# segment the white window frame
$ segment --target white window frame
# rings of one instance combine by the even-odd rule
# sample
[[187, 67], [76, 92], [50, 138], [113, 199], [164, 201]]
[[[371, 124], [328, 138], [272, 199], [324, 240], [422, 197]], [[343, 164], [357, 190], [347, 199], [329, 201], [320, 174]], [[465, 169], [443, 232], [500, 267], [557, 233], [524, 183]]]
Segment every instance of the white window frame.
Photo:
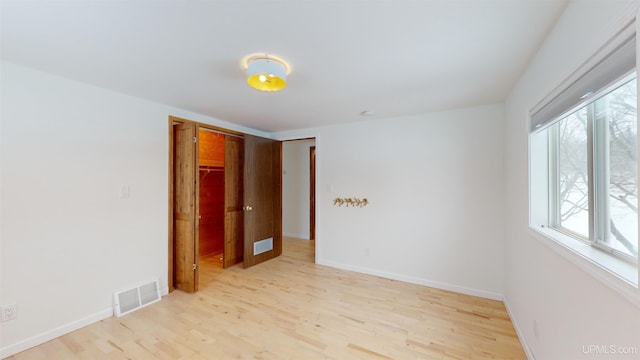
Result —
[[608, 144], [601, 134], [608, 132], [608, 123], [604, 121], [595, 121], [594, 117], [597, 112], [595, 108], [597, 100], [614, 91], [632, 80], [638, 82], [635, 70], [615, 82], [610, 86], [593, 95], [591, 101], [571, 109], [566, 113], [570, 114], [577, 110], [587, 107], [592, 107], [591, 111], [587, 111], [588, 132], [587, 136], [588, 150], [588, 170], [589, 184], [588, 188], [589, 200], [589, 238], [565, 228], [560, 224], [559, 203], [559, 177], [557, 172], [558, 148], [559, 135], [556, 127], [552, 125], [547, 131], [549, 147], [548, 151], [549, 175], [549, 216], [548, 226], [575, 239], [586, 243], [610, 254], [633, 264], [638, 264], [638, 258], [602, 244], [609, 232], [608, 215], [609, 207], [601, 204], [606, 202], [608, 195], [604, 184], [608, 182], [608, 162], [606, 158]]
[[[594, 234], [593, 240], [585, 239], [558, 228], [554, 222], [556, 201], [551, 195], [557, 192], [549, 179], [558, 179], [554, 174], [556, 167], [551, 165], [550, 142], [546, 129], [543, 133], [529, 132], [529, 201], [530, 207], [529, 226], [531, 235], [605, 284], [623, 295], [640, 308], [640, 290], [638, 286], [638, 259], [597, 243], [599, 229], [593, 227], [597, 221], [603, 221], [593, 218], [603, 214], [597, 214], [593, 203], [595, 194], [590, 194], [590, 234]], [[532, 114], [541, 109], [546, 104], [550, 102], [612, 52], [620, 43], [616, 43], [616, 37], [620, 38], [620, 33], [636, 32], [635, 18], [609, 42], [605, 45], [578, 70], [574, 73], [532, 110]], [[564, 113], [567, 114], [586, 105], [582, 102]], [[601, 161], [596, 161], [590, 156], [590, 166]], [[612, 85], [599, 94], [612, 91]], [[535, 124], [532, 119], [531, 127], [538, 128]], [[594, 172], [589, 168], [590, 174]]]

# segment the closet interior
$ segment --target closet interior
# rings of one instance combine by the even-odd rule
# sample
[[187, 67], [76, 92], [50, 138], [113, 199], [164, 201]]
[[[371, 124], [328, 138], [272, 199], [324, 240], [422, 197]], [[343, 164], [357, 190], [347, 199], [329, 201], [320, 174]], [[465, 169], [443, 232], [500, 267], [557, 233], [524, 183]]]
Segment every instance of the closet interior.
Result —
[[199, 143], [198, 147], [199, 153], [199, 243], [198, 253], [202, 257], [213, 258], [216, 265], [223, 267], [224, 253], [225, 226], [224, 222], [225, 214], [225, 135], [215, 132], [199, 128]]

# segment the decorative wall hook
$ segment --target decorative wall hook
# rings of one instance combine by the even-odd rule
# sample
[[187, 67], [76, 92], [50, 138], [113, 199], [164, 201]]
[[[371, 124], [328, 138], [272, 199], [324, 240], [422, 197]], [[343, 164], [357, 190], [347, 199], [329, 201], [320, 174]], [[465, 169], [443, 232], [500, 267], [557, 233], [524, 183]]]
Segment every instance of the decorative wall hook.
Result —
[[352, 207], [362, 207], [368, 205], [369, 201], [365, 198], [362, 199], [358, 198], [335, 198], [333, 202], [333, 205], [343, 206], [344, 205], [347, 207], [351, 206]]

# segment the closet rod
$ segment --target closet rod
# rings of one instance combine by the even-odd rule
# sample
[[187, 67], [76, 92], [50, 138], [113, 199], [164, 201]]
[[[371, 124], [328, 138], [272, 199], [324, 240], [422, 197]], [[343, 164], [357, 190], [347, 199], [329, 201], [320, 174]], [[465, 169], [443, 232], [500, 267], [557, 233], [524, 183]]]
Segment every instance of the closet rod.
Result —
[[224, 167], [205, 166], [199, 166], [199, 170], [204, 171], [224, 171]]

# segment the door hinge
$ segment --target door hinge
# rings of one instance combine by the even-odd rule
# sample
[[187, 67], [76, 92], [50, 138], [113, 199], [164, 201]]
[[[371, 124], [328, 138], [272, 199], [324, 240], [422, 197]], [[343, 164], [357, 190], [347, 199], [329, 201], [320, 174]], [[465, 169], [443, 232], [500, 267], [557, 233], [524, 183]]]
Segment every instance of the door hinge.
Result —
[[197, 141], [197, 139], [194, 135], [193, 139], [193, 143], [196, 143]]
[[193, 264], [193, 269], [194, 271], [197, 270], [197, 264]]

